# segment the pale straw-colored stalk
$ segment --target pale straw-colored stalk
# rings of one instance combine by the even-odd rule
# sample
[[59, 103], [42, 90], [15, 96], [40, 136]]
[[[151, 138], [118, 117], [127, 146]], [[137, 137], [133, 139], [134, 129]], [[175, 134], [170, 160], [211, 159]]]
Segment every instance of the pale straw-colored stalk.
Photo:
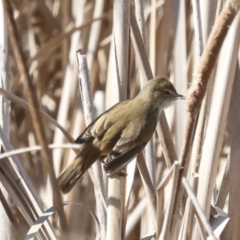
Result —
[[216, 79], [218, 80], [215, 83], [211, 108], [208, 124], [206, 132], [206, 136], [205, 140], [203, 144], [203, 149], [199, 171], [199, 182], [201, 182], [198, 189], [198, 195], [199, 202], [205, 212], [206, 216], [209, 216], [210, 210], [210, 205], [213, 188], [214, 187], [221, 147], [222, 145], [228, 110], [229, 109], [230, 99], [238, 55], [236, 50], [239, 48], [240, 34], [239, 16], [235, 18], [234, 23], [230, 29], [224, 44], [222, 51], [220, 55], [220, 61], [218, 66]]
[[[174, 84], [178, 92], [184, 95], [187, 93], [187, 86], [188, 82], [187, 71], [187, 40], [185, 34], [181, 34], [186, 31], [186, 21], [184, 16], [186, 15], [185, 7], [185, 3], [181, 0], [179, 4], [179, 9], [178, 18], [175, 36], [173, 53], [174, 55]], [[175, 112], [175, 137], [176, 149], [178, 156], [179, 154], [182, 143], [182, 139], [186, 124], [186, 105], [185, 101], [177, 101], [175, 105], [176, 105]]]
[[8, 24], [8, 30], [10, 37], [13, 49], [14, 54], [16, 58], [18, 68], [23, 80], [23, 84], [25, 87], [25, 91], [26, 97], [29, 101], [30, 113], [35, 134], [38, 141], [42, 147], [41, 156], [42, 156], [45, 169], [48, 171], [51, 184], [53, 189], [55, 189], [52, 195], [54, 204], [56, 204], [60, 218], [60, 223], [62, 230], [63, 234], [66, 236], [68, 228], [61, 200], [60, 190], [59, 190], [54, 170], [54, 166], [51, 154], [47, 146], [47, 142], [46, 133], [44, 127], [43, 122], [38, 110], [39, 108], [39, 104], [36, 93], [36, 90], [33, 85], [31, 76], [29, 74], [23, 50], [19, 40], [19, 34], [17, 28], [16, 23], [13, 16], [13, 11], [10, 0], [4, 0], [4, 7]]
[[[9, 90], [10, 86], [10, 79], [8, 74], [7, 55], [8, 51], [7, 47], [7, 32], [6, 21], [4, 12], [3, 1], [0, 1], [0, 87], [6, 90]], [[4, 188], [2, 184], [0, 182], [0, 190], [2, 194], [0, 202], [0, 219], [2, 219], [2, 221], [0, 221], [0, 238], [3, 239], [9, 240], [11, 235], [10, 230], [10, 220], [7, 216], [3, 206], [2, 204], [4, 200], [2, 199], [5, 199], [7, 204], [9, 204], [9, 197], [8, 193]], [[1, 96], [0, 99], [0, 124], [3, 129], [4, 130], [6, 135], [9, 137], [9, 132], [10, 116], [9, 111], [10, 113], [10, 108], [9, 101]]]
[[[81, 51], [77, 51], [77, 57], [79, 69], [79, 83], [82, 99], [83, 108], [85, 119], [86, 125], [88, 125], [96, 118], [91, 94], [91, 86], [88, 67], [86, 57]], [[96, 206], [96, 207], [98, 214], [98, 218], [100, 223], [101, 229], [101, 239], [105, 239], [106, 235], [105, 230], [106, 232], [106, 225], [107, 221], [106, 216], [106, 209], [105, 209], [101, 199], [97, 190], [95, 190]], [[92, 166], [96, 179], [99, 184], [102, 195], [104, 195], [104, 187], [101, 163], [98, 161]]]
[[[227, 238], [237, 240], [240, 235], [240, 230], [239, 226], [240, 216], [239, 214], [240, 208], [239, 202], [240, 196], [239, 186], [240, 182], [239, 166], [240, 164], [239, 159], [240, 153], [239, 142], [240, 144], [239, 130], [238, 132], [240, 121], [239, 106], [240, 96], [239, 92], [240, 88], [239, 80], [240, 76], [239, 68], [240, 58], [238, 52], [238, 59], [236, 69], [235, 77], [233, 85], [232, 95], [230, 104], [229, 113], [229, 117], [230, 135], [231, 133], [230, 142], [230, 146], [231, 148], [229, 156], [229, 168], [227, 164], [226, 172], [228, 172], [227, 177], [224, 182], [226, 182], [222, 184], [226, 186], [229, 192], [229, 197], [228, 212], [230, 219], [230, 221], [227, 227], [222, 236], [222, 240]], [[226, 191], [224, 187], [222, 187], [223, 193], [221, 197], [217, 199], [217, 203], [221, 204], [220, 207], [221, 208], [226, 199], [224, 196], [226, 197]]]
[[[129, 46], [130, 6], [130, 2], [127, 0], [120, 1], [114, 1], [113, 8], [113, 35], [112, 40], [113, 58], [116, 71], [114, 76], [113, 74], [108, 80], [110, 84], [114, 84], [116, 87], [111, 89], [111, 92], [107, 92], [107, 94], [111, 94], [110, 105], [127, 98], [127, 88], [129, 77], [128, 58], [129, 60]], [[121, 177], [116, 177], [108, 180], [108, 199], [107, 222], [107, 235], [106, 239], [109, 240], [115, 239], [116, 240], [124, 239], [125, 211], [125, 178]]]
[[[8, 176], [10, 180], [5, 180], [5, 187], [19, 209], [25, 217], [27, 223], [31, 226], [34, 222], [42, 213], [44, 209], [40, 199], [31, 183], [28, 178], [27, 174], [19, 160], [16, 156], [12, 156], [4, 165], [2, 164], [3, 169], [3, 173]], [[14, 150], [10, 144], [6, 135], [2, 128], [0, 126], [0, 136], [2, 140], [3, 146], [5, 151], [9, 151]], [[52, 239], [57, 239], [56, 235], [51, 226], [47, 221], [44, 225], [45, 226], [43, 231], [45, 232], [46, 236], [48, 236]], [[4, 178], [4, 174], [0, 174], [1, 182]]]

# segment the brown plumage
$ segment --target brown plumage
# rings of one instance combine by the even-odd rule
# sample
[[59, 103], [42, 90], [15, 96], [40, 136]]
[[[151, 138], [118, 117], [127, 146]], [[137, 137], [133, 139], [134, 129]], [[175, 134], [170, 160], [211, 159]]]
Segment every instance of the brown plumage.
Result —
[[173, 85], [166, 78], [155, 78], [147, 83], [139, 94], [135, 98], [120, 102], [105, 112], [93, 121], [76, 140], [75, 142], [81, 144], [81, 148], [78, 154], [74, 160], [61, 174], [58, 179], [60, 187], [63, 193], [69, 192], [78, 180], [97, 159], [103, 160], [107, 158], [104, 163], [104, 168], [107, 174], [111, 176], [117, 173], [133, 159], [145, 146], [155, 131], [159, 113], [168, 106], [175, 100], [184, 97], [177, 93]]

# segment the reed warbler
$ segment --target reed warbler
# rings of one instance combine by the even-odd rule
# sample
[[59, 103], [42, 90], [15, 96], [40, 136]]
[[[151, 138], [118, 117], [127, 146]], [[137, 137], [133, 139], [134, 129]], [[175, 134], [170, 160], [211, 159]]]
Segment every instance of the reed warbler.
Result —
[[68, 193], [73, 187], [77, 181], [88, 169], [94, 162], [98, 159], [104, 163], [104, 169], [110, 177], [118, 173], [143, 149], [154, 133], [157, 123], [159, 115], [163, 109], [171, 105], [175, 100], [184, 98], [183, 96], [177, 93], [172, 83], [165, 78], [156, 77], [146, 84], [135, 98], [126, 100], [118, 103], [106, 111], [94, 120], [83, 132], [76, 140], [75, 142], [81, 144], [81, 148], [78, 154], [71, 164], [61, 173], [58, 179], [59, 185], [63, 193]]

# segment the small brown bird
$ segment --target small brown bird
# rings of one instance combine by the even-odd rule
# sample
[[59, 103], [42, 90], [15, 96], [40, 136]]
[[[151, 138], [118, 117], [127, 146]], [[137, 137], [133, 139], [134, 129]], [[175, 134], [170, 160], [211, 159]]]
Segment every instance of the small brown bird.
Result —
[[184, 97], [178, 94], [171, 82], [164, 78], [157, 77], [149, 81], [135, 98], [123, 101], [118, 103], [95, 119], [74, 142], [81, 144], [81, 148], [78, 154], [74, 160], [60, 175], [58, 179], [60, 187], [63, 193], [68, 193], [73, 187], [77, 181], [96, 160], [104, 161], [104, 168], [107, 174], [110, 176], [120, 172], [145, 146], [152, 136], [156, 127], [159, 113], [165, 108], [169, 106], [177, 99], [183, 99]]

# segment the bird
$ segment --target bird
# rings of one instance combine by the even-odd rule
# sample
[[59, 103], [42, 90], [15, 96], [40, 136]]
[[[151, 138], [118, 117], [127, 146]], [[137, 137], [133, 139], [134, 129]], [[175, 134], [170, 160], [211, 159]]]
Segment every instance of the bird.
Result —
[[109, 177], [115, 177], [139, 152], [143, 150], [155, 131], [159, 115], [162, 111], [173, 103], [176, 99], [184, 99], [183, 95], [178, 94], [171, 82], [165, 78], [161, 77], [155, 77], [146, 84], [135, 98], [129, 99], [119, 102], [99, 116], [90, 124], [86, 128], [75, 141], [75, 143], [81, 144], [79, 152], [76, 157], [68, 167], [62, 172], [58, 178], [59, 186], [63, 194], [68, 193], [82, 176], [91, 166], [95, 161], [99, 160], [104, 163], [103, 168]]

